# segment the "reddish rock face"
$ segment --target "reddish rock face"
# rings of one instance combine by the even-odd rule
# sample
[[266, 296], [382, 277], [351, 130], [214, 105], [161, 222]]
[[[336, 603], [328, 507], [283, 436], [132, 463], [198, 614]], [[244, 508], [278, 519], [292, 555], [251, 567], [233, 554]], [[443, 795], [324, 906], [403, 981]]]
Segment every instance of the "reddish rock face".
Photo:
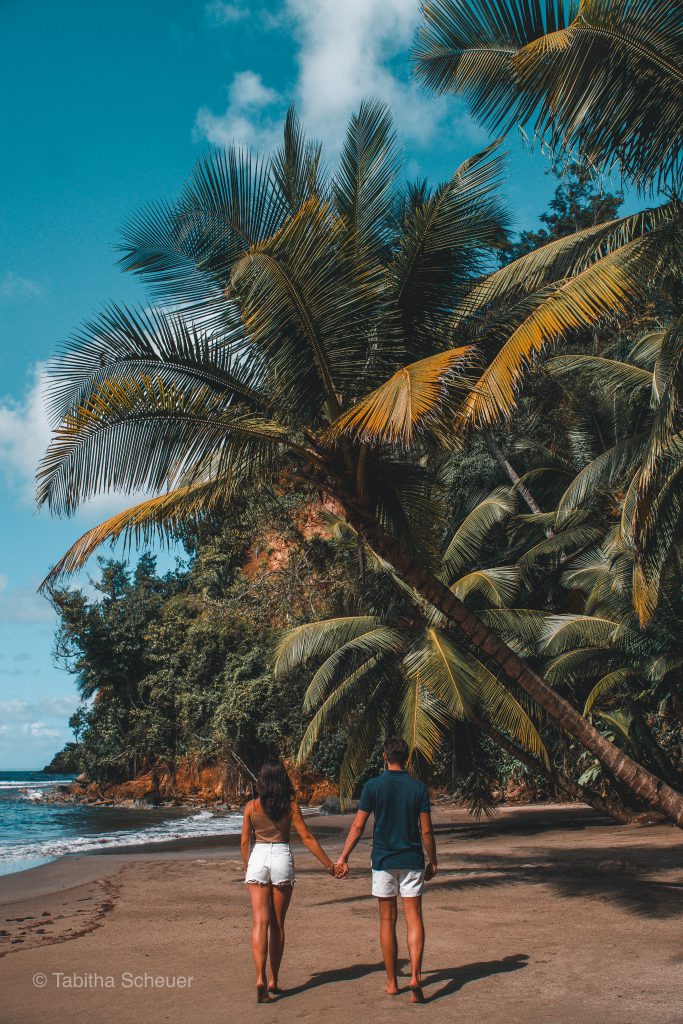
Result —
[[[162, 767], [140, 774], [134, 779], [117, 785], [103, 786], [91, 782], [86, 788], [76, 783], [67, 788], [70, 798], [76, 797], [86, 802], [112, 802], [124, 806], [132, 806], [136, 801], [193, 804], [228, 804], [235, 808], [241, 807], [252, 795], [251, 782], [236, 766], [225, 761], [219, 761], [201, 766], [188, 759], [183, 759], [174, 770]], [[338, 794], [338, 786], [308, 770], [298, 768], [293, 761], [286, 761], [286, 766], [295, 788], [297, 799], [303, 804], [318, 805], [329, 796]]]

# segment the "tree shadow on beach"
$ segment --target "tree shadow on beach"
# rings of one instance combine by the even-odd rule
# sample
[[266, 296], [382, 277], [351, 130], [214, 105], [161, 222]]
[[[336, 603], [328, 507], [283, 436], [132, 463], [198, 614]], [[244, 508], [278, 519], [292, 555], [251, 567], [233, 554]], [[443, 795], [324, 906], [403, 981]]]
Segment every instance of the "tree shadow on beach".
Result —
[[426, 971], [424, 978], [425, 988], [445, 981], [441, 988], [432, 993], [425, 993], [427, 1003], [455, 994], [468, 983], [486, 978], [494, 975], [516, 971], [528, 966], [529, 956], [525, 954], [513, 954], [497, 960], [467, 964], [457, 967]]
[[519, 856], [489, 853], [459, 853], [459, 871], [446, 870], [430, 883], [430, 891], [456, 891], [517, 885], [546, 886], [561, 898], [597, 899], [617, 906], [628, 913], [645, 918], [664, 920], [683, 916], [683, 883], [678, 879], [652, 877], [654, 872], [678, 870], [680, 863], [680, 849], [660, 850], [654, 860], [649, 848], [633, 846], [625, 850], [617, 846], [604, 846], [587, 849], [546, 851]]
[[492, 818], [472, 819], [454, 822], [436, 822], [434, 828], [437, 838], [453, 837], [462, 840], [472, 840], [504, 838], [517, 836], [524, 837], [540, 836], [557, 831], [588, 831], [605, 828], [618, 828], [618, 824], [611, 819], [598, 813], [591, 808], [570, 805], [566, 807], [539, 807], [530, 812], [526, 807], [515, 810], [506, 810], [505, 815], [498, 815]]

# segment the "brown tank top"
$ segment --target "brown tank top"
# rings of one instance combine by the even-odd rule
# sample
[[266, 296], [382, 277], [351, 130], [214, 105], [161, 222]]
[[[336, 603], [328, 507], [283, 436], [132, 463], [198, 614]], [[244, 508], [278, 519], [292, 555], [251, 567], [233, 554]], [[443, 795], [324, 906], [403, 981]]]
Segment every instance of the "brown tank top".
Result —
[[288, 844], [290, 839], [291, 823], [291, 810], [288, 808], [277, 822], [268, 817], [261, 807], [260, 801], [256, 798], [252, 805], [251, 819], [256, 843], [281, 843]]

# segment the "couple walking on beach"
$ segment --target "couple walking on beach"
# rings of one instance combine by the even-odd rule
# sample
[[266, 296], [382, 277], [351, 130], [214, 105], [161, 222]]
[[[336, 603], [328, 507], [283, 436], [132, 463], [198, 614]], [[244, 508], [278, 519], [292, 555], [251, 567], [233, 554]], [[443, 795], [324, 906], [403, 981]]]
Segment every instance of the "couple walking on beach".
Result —
[[[348, 859], [363, 834], [369, 815], [374, 814], [372, 861], [372, 895], [378, 899], [381, 947], [387, 975], [386, 993], [397, 996], [397, 896], [401, 895], [407, 927], [407, 940], [411, 966], [410, 990], [412, 1002], [424, 1002], [421, 977], [424, 938], [421, 899], [424, 883], [433, 877], [437, 868], [436, 847], [426, 785], [407, 774], [408, 746], [401, 737], [391, 736], [384, 743], [385, 772], [365, 783], [356, 814], [339, 860], [334, 864], [308, 829], [284, 766], [277, 760], [267, 761], [260, 770], [258, 785], [259, 796], [245, 806], [241, 847], [245, 878], [253, 913], [252, 948], [257, 974], [257, 1002], [271, 1002], [271, 996], [280, 994], [279, 974], [284, 948], [286, 915], [292, 897], [295, 873], [289, 841], [292, 825], [309, 851], [318, 859], [332, 877], [343, 879], [349, 876]], [[270, 960], [270, 978], [266, 977]]]

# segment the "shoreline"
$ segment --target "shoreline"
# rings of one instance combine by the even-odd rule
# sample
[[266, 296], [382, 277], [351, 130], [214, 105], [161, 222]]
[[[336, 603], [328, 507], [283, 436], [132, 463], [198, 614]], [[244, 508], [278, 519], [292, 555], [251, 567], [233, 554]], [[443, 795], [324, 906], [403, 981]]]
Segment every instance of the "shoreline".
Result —
[[[102, 867], [111, 863], [124, 864], [139, 857], [143, 858], [156, 857], [162, 858], [191, 859], [196, 852], [214, 858], [219, 857], [222, 847], [239, 849], [240, 836], [238, 832], [199, 836], [188, 836], [131, 845], [122, 844], [62, 854], [45, 863], [0, 875], [0, 908], [14, 898], [14, 889], [31, 894], [30, 884], [23, 886], [13, 884], [19, 878], [30, 878], [40, 892], [49, 892], [50, 881], [54, 874], [59, 884], [65, 878], [77, 884], [81, 863], [96, 863]], [[318, 808], [305, 808], [307, 820], [320, 841], [333, 841], [348, 830], [353, 817], [353, 811], [334, 815], [320, 814]], [[519, 811], [564, 812], [575, 810], [579, 816], [589, 813], [597, 817], [587, 805], [576, 803], [539, 803], [535, 804], [500, 804], [495, 820]], [[478, 826], [477, 820], [462, 808], [436, 804], [434, 808], [435, 819], [440, 813], [458, 817], [458, 823], [453, 826], [464, 833]], [[372, 834], [372, 820], [366, 830], [366, 838]], [[293, 847], [300, 848], [298, 839], [293, 837]], [[90, 878], [92, 871], [88, 870], [84, 872]], [[612, 824], [605, 818], [606, 825]]]

